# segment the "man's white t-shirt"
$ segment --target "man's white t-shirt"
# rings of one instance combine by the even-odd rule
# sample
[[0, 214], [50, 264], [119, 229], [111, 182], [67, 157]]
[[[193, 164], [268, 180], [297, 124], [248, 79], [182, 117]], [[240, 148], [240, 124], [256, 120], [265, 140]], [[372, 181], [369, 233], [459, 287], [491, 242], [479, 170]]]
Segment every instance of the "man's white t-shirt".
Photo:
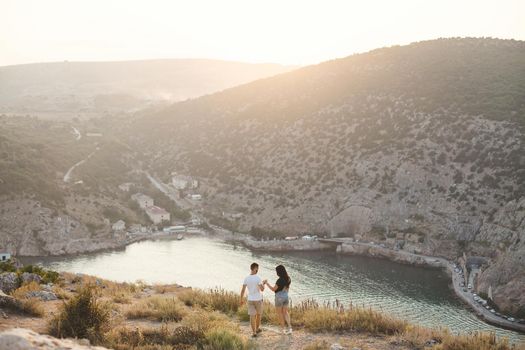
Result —
[[243, 284], [247, 286], [248, 291], [248, 295], [247, 300], [250, 301], [258, 301], [263, 299], [263, 297], [259, 287], [262, 283], [262, 281], [260, 277], [256, 275], [250, 275], [245, 278], [245, 279]]

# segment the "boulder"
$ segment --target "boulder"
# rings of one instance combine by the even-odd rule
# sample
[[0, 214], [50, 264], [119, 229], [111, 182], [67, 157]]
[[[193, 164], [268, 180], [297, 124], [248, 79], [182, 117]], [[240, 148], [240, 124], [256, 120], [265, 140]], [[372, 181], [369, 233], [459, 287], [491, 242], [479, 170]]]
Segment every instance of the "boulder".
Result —
[[58, 299], [56, 295], [52, 292], [41, 290], [43, 291], [31, 291], [26, 294], [27, 297], [30, 298], [37, 298], [43, 301], [51, 301], [56, 300]]
[[26, 283], [35, 282], [39, 284], [41, 283], [42, 279], [38, 274], [24, 272], [21, 277], [22, 281], [22, 283]]
[[19, 282], [16, 273], [12, 272], [6, 272], [1, 274], [0, 275], [0, 290], [1, 290], [6, 293], [9, 293], [18, 288], [19, 284]]
[[88, 341], [81, 341], [85, 344], [81, 344], [77, 341], [70, 339], [59, 339], [49, 336], [39, 334], [27, 329], [20, 328], [16, 328], [0, 332], [0, 349], [21, 350], [90, 350], [101, 350], [108, 349], [101, 347], [90, 346]]

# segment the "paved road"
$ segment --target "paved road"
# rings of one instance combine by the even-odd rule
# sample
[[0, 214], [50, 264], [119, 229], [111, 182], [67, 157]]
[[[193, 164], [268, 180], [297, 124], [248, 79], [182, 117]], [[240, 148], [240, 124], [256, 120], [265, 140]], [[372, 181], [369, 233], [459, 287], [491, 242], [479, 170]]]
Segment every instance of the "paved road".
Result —
[[[451, 264], [449, 268], [452, 274], [452, 280], [454, 289], [457, 295], [463, 300], [470, 305], [479, 316], [489, 323], [506, 328], [520, 331], [521, 332], [525, 332], [525, 325], [514, 322], [509, 321], [492, 313], [483, 306], [475, 301], [473, 297], [472, 291], [468, 290], [467, 288], [467, 292], [462, 291], [464, 287], [460, 287], [460, 283], [463, 281], [463, 277], [454, 271], [453, 267]], [[474, 272], [469, 275], [473, 276]]]
[[97, 149], [91, 153], [84, 159], [78, 162], [71, 167], [70, 167], [66, 173], [63, 178], [63, 181], [67, 183], [70, 179], [71, 178], [71, 174], [75, 168], [79, 166], [85, 162], [95, 154], [99, 149], [97, 146]]

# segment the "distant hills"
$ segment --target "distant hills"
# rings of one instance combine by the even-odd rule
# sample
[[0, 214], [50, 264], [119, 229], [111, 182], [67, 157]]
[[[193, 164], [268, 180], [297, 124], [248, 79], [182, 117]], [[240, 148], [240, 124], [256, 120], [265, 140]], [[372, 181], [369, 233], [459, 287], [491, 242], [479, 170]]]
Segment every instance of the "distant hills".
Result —
[[[243, 213], [242, 218], [230, 222], [233, 228], [246, 231], [294, 233], [311, 232], [336, 235], [360, 234], [375, 241], [398, 237], [414, 240], [413, 251], [455, 257], [463, 251], [496, 259], [491, 278], [481, 279], [485, 291], [491, 284], [498, 301], [508, 306], [525, 305], [523, 267], [517, 256], [525, 256], [525, 90], [525, 42], [511, 40], [460, 38], [435, 40], [380, 49], [300, 69], [193, 100], [176, 104], [154, 115], [149, 114], [135, 122], [127, 131], [153, 170], [167, 179], [172, 171], [199, 177], [209, 215], [220, 216], [221, 211]], [[495, 280], [495, 271], [509, 271]]]
[[208, 94], [258, 79], [289, 71], [295, 67], [272, 64], [254, 64], [216, 60], [194, 59], [164, 59], [158, 60], [107, 62], [62, 62], [29, 64], [0, 67], [0, 113], [28, 113], [32, 112], [45, 113], [60, 113], [67, 112], [75, 116], [126, 111], [143, 108], [154, 103], [171, 103]]

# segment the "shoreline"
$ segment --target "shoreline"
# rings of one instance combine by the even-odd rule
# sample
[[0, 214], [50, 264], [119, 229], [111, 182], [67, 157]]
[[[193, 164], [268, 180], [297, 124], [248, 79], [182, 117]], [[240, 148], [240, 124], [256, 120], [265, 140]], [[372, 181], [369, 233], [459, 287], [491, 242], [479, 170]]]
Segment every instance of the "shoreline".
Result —
[[[231, 234], [230, 240], [238, 242], [250, 250], [272, 252], [311, 251], [325, 251], [333, 249], [336, 254], [352, 256], [362, 256], [379, 259], [383, 259], [397, 263], [428, 268], [433, 268], [444, 269], [451, 279], [449, 286], [452, 287], [456, 297], [469, 307], [470, 310], [475, 314], [477, 318], [491, 325], [525, 334], [525, 324], [520, 324], [516, 322], [511, 322], [496, 315], [491, 313], [473, 300], [471, 291], [464, 292], [460, 286], [460, 278], [454, 271], [454, 263], [442, 257], [424, 255], [412, 253], [400, 250], [395, 250], [374, 244], [354, 242], [349, 241], [336, 245], [332, 244], [330, 248], [322, 246], [317, 249], [316, 241], [303, 241], [299, 240], [289, 241], [258, 241], [248, 238], [235, 239], [234, 234]], [[294, 249], [294, 243], [299, 245], [298, 249]], [[319, 244], [331, 245], [330, 244], [319, 242]], [[265, 243], [267, 249], [264, 249]]]
[[[248, 249], [254, 251], [269, 252], [332, 251], [336, 254], [352, 256], [361, 256], [392, 261], [396, 263], [422, 267], [444, 269], [451, 278], [451, 286], [456, 296], [475, 314], [477, 318], [491, 325], [525, 334], [525, 325], [501, 319], [497, 316], [492, 314], [474, 301], [470, 292], [463, 292], [457, 274], [455, 274], [452, 262], [440, 257], [421, 255], [399, 250], [395, 250], [374, 244], [347, 241], [336, 244], [323, 242], [318, 240], [310, 241], [297, 240], [289, 241], [280, 240], [272, 241], [258, 241], [245, 234], [235, 233], [220, 227], [214, 226], [210, 231], [198, 230], [183, 233], [185, 237], [190, 236], [199, 236], [211, 239], [217, 239], [227, 242], [239, 243]], [[176, 239], [176, 234], [159, 231], [153, 234], [142, 235], [125, 241], [115, 246], [77, 253], [56, 255], [38, 256], [20, 256], [16, 258], [32, 260], [41, 257], [66, 257], [124, 249], [129, 245], [143, 241], [162, 239]]]

